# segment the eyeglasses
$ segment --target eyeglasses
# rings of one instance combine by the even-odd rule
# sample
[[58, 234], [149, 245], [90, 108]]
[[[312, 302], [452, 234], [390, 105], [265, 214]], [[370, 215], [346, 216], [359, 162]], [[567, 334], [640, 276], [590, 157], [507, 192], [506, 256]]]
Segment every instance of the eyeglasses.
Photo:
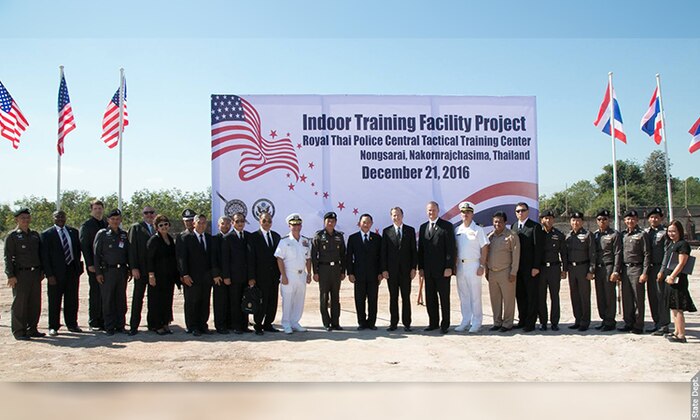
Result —
[[156, 226], [159, 228], [166, 227], [170, 226], [170, 223], [168, 222], [163, 222], [165, 223], [160, 223]]
[[515, 212], [518, 213], [523, 213], [528, 211], [528, 209], [516, 209]]
[[155, 214], [155, 211], [143, 211], [143, 214], [147, 215], [148, 214]]

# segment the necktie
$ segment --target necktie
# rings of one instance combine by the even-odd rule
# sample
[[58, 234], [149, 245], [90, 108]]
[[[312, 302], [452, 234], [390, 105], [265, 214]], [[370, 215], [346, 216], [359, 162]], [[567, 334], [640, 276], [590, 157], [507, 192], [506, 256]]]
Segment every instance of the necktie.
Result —
[[270, 232], [267, 232], [267, 241], [268, 247], [272, 248], [273, 244], [273, 242], [271, 238]]
[[147, 223], [146, 225], [150, 236], [154, 235], [153, 234], [153, 229], [152, 225], [151, 225]]
[[430, 233], [431, 235], [434, 234], [435, 230], [435, 222], [431, 222]]
[[364, 235], [364, 243], [366, 244], [368, 241], [368, 234], [366, 233], [362, 234]]
[[67, 265], [71, 264], [73, 260], [72, 253], [65, 234], [62, 227], [62, 229], [59, 229], [59, 234], [62, 244], [62, 246], [64, 254], [65, 261]]
[[397, 231], [397, 237], [400, 244], [402, 237], [402, 232], [400, 228], [398, 228]]
[[200, 245], [201, 245], [203, 250], [206, 251], [206, 246], [203, 235], [202, 234], [198, 234], [199, 238]]

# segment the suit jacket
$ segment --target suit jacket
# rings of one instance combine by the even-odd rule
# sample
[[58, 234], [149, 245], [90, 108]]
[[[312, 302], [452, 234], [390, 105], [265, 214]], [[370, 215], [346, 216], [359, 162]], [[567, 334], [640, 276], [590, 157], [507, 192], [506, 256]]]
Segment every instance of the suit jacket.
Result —
[[522, 230], [518, 229], [518, 221], [514, 222], [511, 229], [518, 234], [520, 242], [520, 258], [519, 273], [530, 272], [532, 268], [541, 268], [544, 248], [544, 232], [540, 224], [529, 219], [527, 219]]
[[212, 235], [212, 277], [223, 277], [223, 266], [222, 262], [223, 254], [223, 237], [225, 236], [222, 232], [218, 232], [216, 235]]
[[86, 266], [90, 267], [95, 265], [94, 260], [94, 240], [97, 233], [100, 229], [107, 228], [107, 223], [105, 219], [98, 220], [93, 217], [88, 218], [81, 226], [79, 234], [81, 248]]
[[211, 281], [211, 277], [212, 259], [211, 255], [212, 249], [212, 236], [208, 233], [204, 232], [206, 247], [206, 251], [202, 248], [198, 239], [194, 232], [188, 232], [180, 237], [180, 252], [177, 256], [178, 260], [178, 265], [181, 276], [189, 275], [194, 282], [207, 281]]
[[442, 277], [445, 269], [450, 268], [454, 272], [456, 253], [456, 242], [453, 225], [439, 217], [436, 222], [436, 227], [435, 232], [431, 234], [429, 230], [429, 222], [420, 225], [418, 247], [418, 267], [424, 271], [425, 277]]
[[[175, 283], [179, 283], [179, 279], [175, 249], [174, 238], [168, 234], [170, 238], [170, 244], [169, 246], [159, 234], [155, 234], [147, 241], [147, 264], [146, 266], [148, 273], [154, 272], [157, 281], [166, 282], [171, 281]], [[141, 275], [146, 278], [147, 274], [143, 271]]]
[[418, 258], [417, 254], [415, 230], [413, 227], [403, 224], [401, 242], [399, 244], [394, 225], [384, 228], [382, 235], [380, 267], [381, 265], [381, 271], [388, 271], [390, 278], [396, 277], [404, 278], [410, 276], [410, 271], [416, 268]]
[[[65, 261], [65, 256], [61, 239], [54, 225], [41, 233], [41, 256], [42, 266], [45, 273], [46, 277], [55, 277], [59, 279], [65, 279], [67, 268]], [[65, 226], [68, 231], [68, 235], [70, 239], [73, 260], [71, 264], [75, 270], [76, 275], [80, 275], [83, 271], [83, 266], [81, 258], [81, 247], [78, 230], [72, 227]]]
[[351, 235], [348, 240], [346, 255], [346, 267], [348, 275], [354, 275], [356, 280], [361, 282], [376, 281], [379, 274], [381, 274], [381, 257], [380, 257], [382, 242], [381, 236], [373, 232], [369, 232], [369, 240], [367, 244], [364, 243], [361, 230]]
[[256, 232], [250, 233], [247, 239], [248, 249], [248, 279], [252, 279], [261, 284], [266, 284], [280, 281], [280, 273], [274, 253], [281, 239], [280, 235], [274, 231], [270, 231], [271, 238], [273, 243], [272, 247], [268, 246], [262, 231], [259, 228]]
[[147, 243], [151, 236], [145, 222], [142, 222], [134, 224], [128, 229], [128, 237], [130, 245], [129, 252], [129, 262], [131, 269], [138, 269], [143, 279], [147, 270]]
[[248, 269], [247, 267], [248, 261], [247, 239], [250, 233], [243, 231], [243, 239], [239, 238], [237, 231], [233, 229], [223, 237], [222, 272], [224, 278], [229, 278], [233, 282], [239, 283], [248, 281]]

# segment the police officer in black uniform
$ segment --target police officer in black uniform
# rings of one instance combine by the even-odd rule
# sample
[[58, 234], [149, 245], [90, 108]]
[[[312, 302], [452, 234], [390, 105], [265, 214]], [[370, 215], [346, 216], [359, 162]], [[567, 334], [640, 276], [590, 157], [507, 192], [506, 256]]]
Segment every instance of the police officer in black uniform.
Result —
[[636, 210], [628, 210], [624, 216], [624, 222], [627, 228], [622, 234], [623, 252], [623, 270], [622, 281], [623, 315], [625, 326], [618, 329], [624, 332], [630, 331], [636, 334], [642, 334], [644, 329], [645, 284], [648, 278], [649, 262], [649, 240], [647, 234], [638, 225], [638, 214]]
[[647, 295], [652, 318], [654, 322], [654, 327], [647, 331], [660, 336], [669, 332], [670, 312], [668, 304], [669, 286], [665, 281], [657, 281], [657, 276], [662, 264], [667, 237], [666, 236], [666, 226], [662, 224], [663, 218], [663, 210], [659, 207], [655, 207], [647, 215], [649, 226], [645, 230], [649, 239], [650, 259], [650, 263], [647, 287]]
[[567, 277], [565, 269], [568, 265], [565, 235], [554, 226], [554, 220], [555, 216], [553, 210], [544, 210], [540, 215], [540, 219], [543, 230], [544, 238], [542, 265], [540, 271], [539, 282], [539, 309], [538, 309], [540, 325], [540, 330], [546, 331], [548, 314], [546, 297], [548, 289], [552, 305], [550, 318], [552, 331], [559, 331], [560, 309], [560, 298], [559, 294], [560, 290], [561, 280]]
[[39, 233], [30, 229], [31, 215], [28, 208], [22, 208], [13, 213], [18, 226], [5, 239], [4, 253], [5, 271], [8, 278], [8, 286], [12, 288], [13, 298], [11, 309], [11, 329], [15, 339], [20, 340], [27, 340], [31, 337], [42, 337], [46, 335], [37, 331], [41, 308], [41, 283], [43, 276], [40, 253], [40, 237]]
[[[346, 248], [343, 233], [335, 230], [335, 226], [337, 222], [337, 216], [335, 212], [327, 212], [324, 216], [324, 229], [317, 231], [312, 242], [311, 260], [314, 272], [313, 279], [319, 283], [320, 295], [320, 310], [323, 324], [327, 331], [344, 329], [339, 325], [340, 309], [340, 301], [339, 294], [341, 281], [345, 278], [345, 262]], [[329, 300], [330, 302], [330, 314], [329, 311]]]
[[583, 212], [572, 212], [570, 219], [571, 230], [566, 237], [566, 243], [569, 281], [572, 305], [575, 321], [569, 328], [585, 331], [589, 328], [591, 313], [590, 297], [591, 291], [591, 281], [594, 277], [596, 256], [596, 250], [593, 235], [582, 226]]
[[102, 305], [101, 288], [96, 278], [96, 272], [94, 260], [94, 240], [98, 231], [107, 227], [107, 222], [103, 219], [104, 206], [103, 202], [99, 200], [93, 200], [90, 204], [90, 218], [83, 223], [80, 228], [79, 235], [84, 260], [88, 275], [89, 285], [89, 326], [92, 331], [101, 331], [104, 327], [104, 322], [102, 310]]
[[122, 218], [120, 209], [114, 209], [108, 215], [108, 227], [99, 231], [95, 237], [94, 248], [94, 260], [97, 280], [101, 286], [103, 316], [106, 334], [111, 336], [115, 332], [125, 332], [125, 322], [127, 307], [126, 286], [131, 277], [129, 266], [129, 244], [127, 232], [120, 228]]
[[610, 211], [601, 208], [596, 215], [598, 229], [594, 234], [596, 246], [596, 267], [595, 276], [596, 298], [598, 310], [602, 323], [594, 328], [604, 331], [610, 331], [615, 329], [616, 325], [615, 317], [616, 313], [616, 285], [621, 279], [620, 274], [622, 270], [622, 244], [619, 232], [609, 226]]

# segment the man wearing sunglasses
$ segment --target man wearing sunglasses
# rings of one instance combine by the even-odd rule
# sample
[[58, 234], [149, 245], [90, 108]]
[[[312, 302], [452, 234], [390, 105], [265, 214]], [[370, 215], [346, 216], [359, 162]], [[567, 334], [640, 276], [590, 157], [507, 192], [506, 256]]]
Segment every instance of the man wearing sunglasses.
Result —
[[[142, 211], [142, 221], [131, 226], [128, 231], [128, 237], [130, 245], [129, 252], [129, 261], [133, 282], [133, 288], [129, 335], [133, 336], [137, 334], [140, 323], [144, 297], [148, 283], [146, 264], [147, 258], [146, 244], [155, 231], [153, 224], [156, 214], [155, 209], [147, 204]], [[154, 326], [149, 325], [149, 331]]]
[[280, 235], [271, 229], [272, 225], [272, 215], [267, 212], [261, 212], [258, 218], [260, 228], [248, 236], [248, 282], [257, 285], [262, 293], [262, 307], [254, 316], [256, 334], [261, 336], [265, 332], [279, 332], [273, 325], [277, 310], [279, 293], [280, 273], [276, 258], [274, 254], [281, 239]]
[[527, 203], [521, 202], [516, 204], [515, 210], [517, 221], [512, 228], [518, 234], [520, 242], [520, 252], [519, 267], [516, 282], [516, 298], [519, 316], [519, 321], [516, 328], [523, 328], [524, 332], [534, 331], [539, 307], [539, 276], [542, 259], [544, 239], [543, 231], [540, 224], [528, 218], [529, 214], [529, 207]]

